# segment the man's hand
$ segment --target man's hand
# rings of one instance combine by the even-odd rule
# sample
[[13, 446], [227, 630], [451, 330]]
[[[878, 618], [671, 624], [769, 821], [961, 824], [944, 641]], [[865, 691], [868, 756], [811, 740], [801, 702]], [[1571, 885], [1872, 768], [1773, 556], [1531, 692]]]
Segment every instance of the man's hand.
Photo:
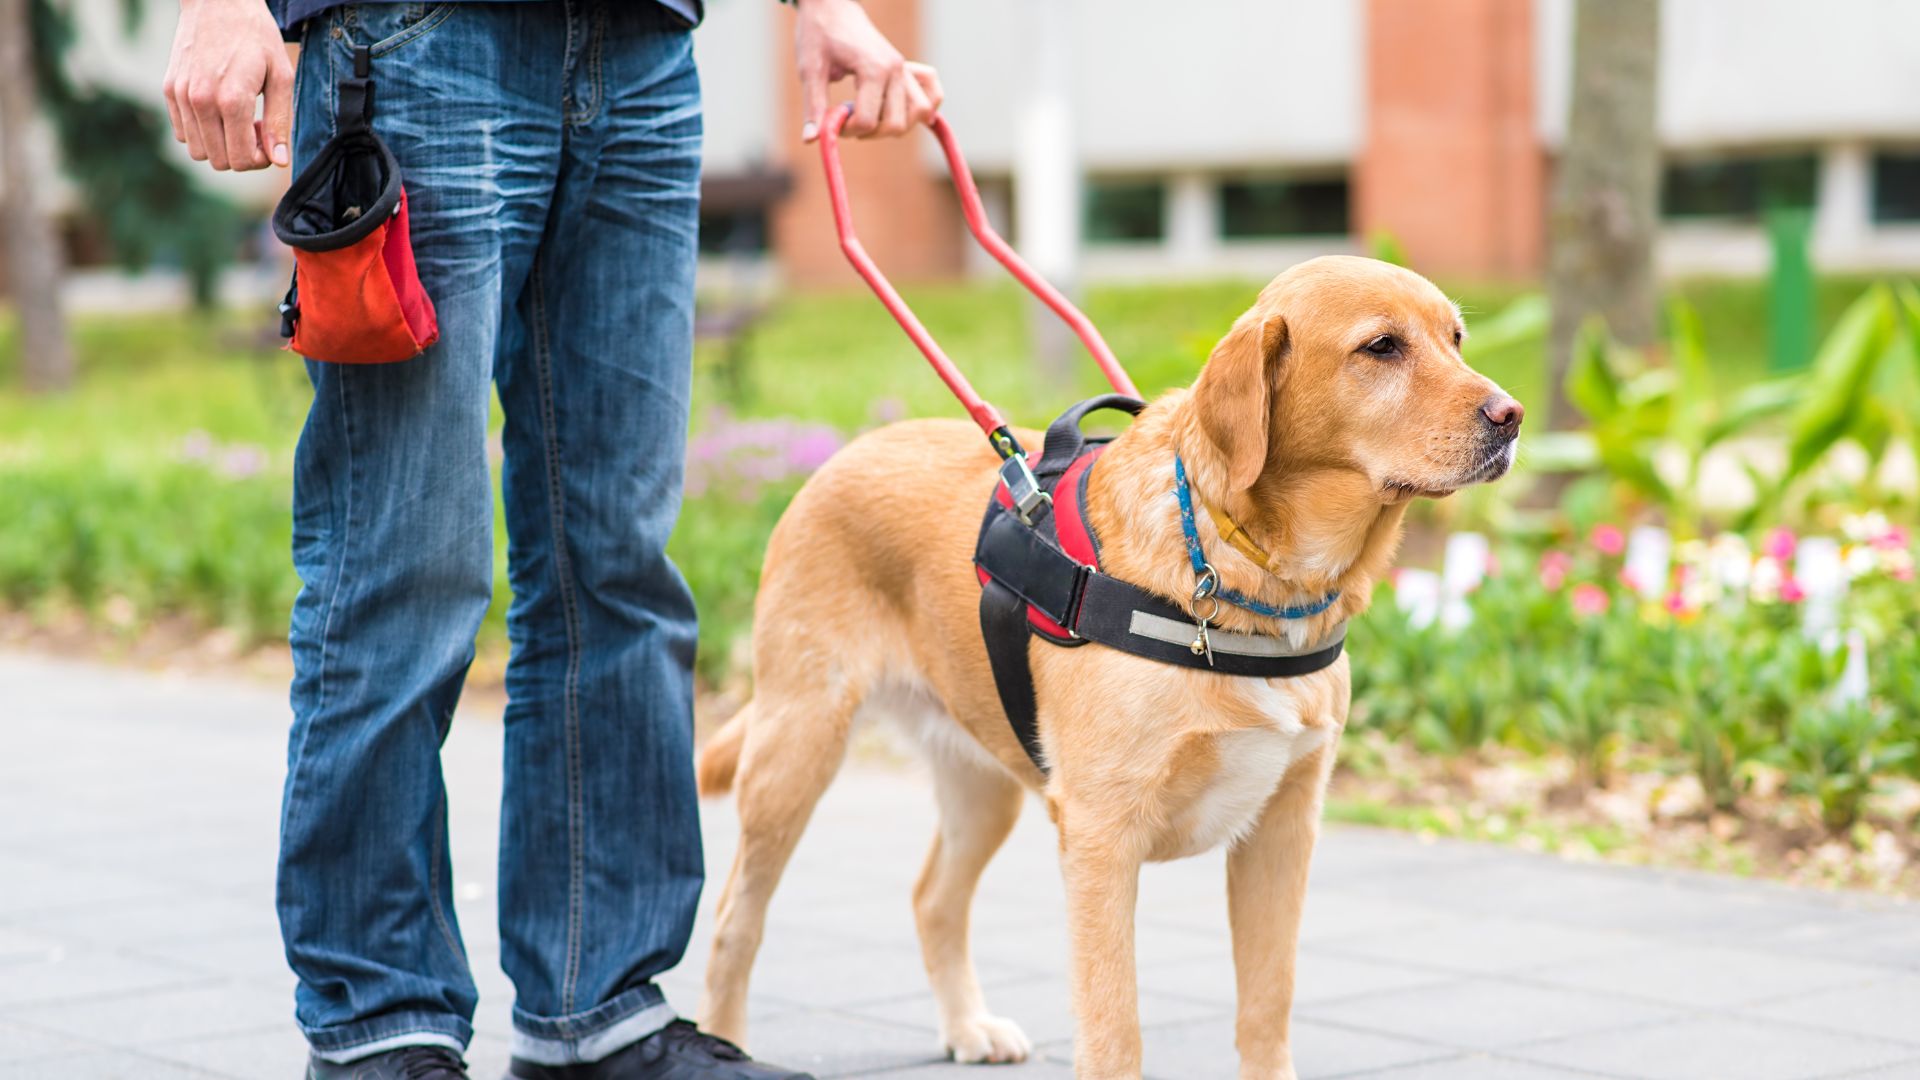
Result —
[[[186, 143], [193, 159], [209, 162], [215, 170], [249, 170], [290, 163], [289, 139], [293, 70], [278, 28], [262, 0], [184, 0], [163, 89], [176, 140]], [[264, 119], [255, 121], [256, 103], [264, 95]]]
[[932, 119], [944, 96], [933, 67], [907, 61], [875, 27], [857, 0], [795, 0], [797, 15], [795, 34], [796, 67], [802, 84], [805, 115], [801, 138], [814, 141], [829, 109], [828, 85], [850, 75], [855, 79], [854, 110], [843, 129], [845, 134], [861, 138], [877, 135], [895, 136]]

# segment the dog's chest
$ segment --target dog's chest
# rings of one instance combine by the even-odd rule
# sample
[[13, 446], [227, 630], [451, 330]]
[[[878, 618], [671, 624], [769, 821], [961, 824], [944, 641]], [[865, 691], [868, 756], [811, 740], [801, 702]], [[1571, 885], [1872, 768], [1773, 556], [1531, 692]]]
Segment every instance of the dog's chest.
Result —
[[1266, 804], [1292, 767], [1327, 743], [1332, 728], [1324, 725], [1306, 726], [1290, 695], [1268, 690], [1262, 696], [1263, 709], [1271, 719], [1267, 725], [1212, 734], [1215, 762], [1213, 773], [1201, 791], [1173, 816], [1169, 858], [1184, 857], [1237, 841], [1253, 828]]

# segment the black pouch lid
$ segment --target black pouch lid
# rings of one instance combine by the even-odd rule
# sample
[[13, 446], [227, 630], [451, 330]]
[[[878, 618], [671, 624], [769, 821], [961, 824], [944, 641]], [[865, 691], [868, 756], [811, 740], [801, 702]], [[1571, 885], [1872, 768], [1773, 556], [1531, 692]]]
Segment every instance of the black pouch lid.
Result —
[[396, 158], [370, 126], [373, 90], [372, 81], [363, 77], [344, 80], [339, 86], [339, 110], [335, 135], [292, 182], [270, 219], [276, 237], [295, 249], [318, 252], [343, 249], [367, 237], [391, 216], [399, 204], [402, 177]]

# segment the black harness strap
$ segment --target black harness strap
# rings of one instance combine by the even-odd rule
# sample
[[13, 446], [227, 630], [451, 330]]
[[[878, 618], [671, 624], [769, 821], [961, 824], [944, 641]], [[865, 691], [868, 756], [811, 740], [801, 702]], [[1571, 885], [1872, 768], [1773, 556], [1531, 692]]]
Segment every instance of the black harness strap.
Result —
[[[1063, 551], [1056, 532], [1058, 516], [1044, 502], [1025, 524], [996, 497], [989, 504], [976, 545], [975, 563], [984, 574], [980, 611], [981, 630], [1003, 709], [1024, 750], [1043, 773], [1047, 771], [1038, 732], [1036, 698], [1028, 643], [1035, 635], [1055, 645], [1076, 646], [1092, 642], [1148, 659], [1222, 674], [1271, 678], [1305, 675], [1333, 664], [1344, 650], [1344, 633], [1310, 653], [1294, 653], [1276, 638], [1214, 631], [1211, 656], [1196, 655], [1183, 630], [1195, 625], [1192, 614], [1158, 595], [1102, 573]], [[1058, 484], [1076, 461], [1104, 440], [1087, 440], [1078, 425], [1088, 413], [1108, 407], [1138, 414], [1144, 403], [1119, 395], [1106, 395], [1078, 403], [1049, 426], [1040, 463], [1032, 472], [1045, 493], [1082, 501], [1087, 470], [1082, 469], [1079, 490], [1055, 493]], [[1068, 632], [1065, 639], [1032, 623], [1035, 611]]]
[[1037, 709], [1028, 649], [1030, 636], [1027, 601], [997, 580], [989, 579], [983, 586], [980, 603], [980, 619], [991, 668], [1007, 719], [1026, 753], [1042, 772], [1046, 772], [1037, 725]]

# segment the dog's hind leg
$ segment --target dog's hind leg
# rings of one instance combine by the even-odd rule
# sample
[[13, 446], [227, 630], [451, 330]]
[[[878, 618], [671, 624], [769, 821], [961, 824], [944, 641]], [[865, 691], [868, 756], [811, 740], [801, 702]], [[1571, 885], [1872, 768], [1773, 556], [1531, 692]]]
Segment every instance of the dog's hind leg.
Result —
[[1032, 1051], [1030, 1041], [1013, 1021], [991, 1015], [986, 1008], [970, 951], [970, 908], [981, 873], [1013, 828], [1025, 797], [1021, 784], [996, 766], [945, 757], [932, 763], [940, 817], [938, 829], [914, 892], [915, 915], [924, 959], [938, 1004], [942, 1044], [958, 1063], [1024, 1061]]
[[844, 671], [802, 670], [800, 664], [783, 664], [784, 670], [762, 680], [746, 721], [734, 785], [740, 822], [739, 846], [720, 898], [700, 1020], [705, 1031], [745, 1044], [749, 975], [761, 940], [769, 901], [816, 805], [844, 759], [852, 719], [870, 679], [848, 680]]

